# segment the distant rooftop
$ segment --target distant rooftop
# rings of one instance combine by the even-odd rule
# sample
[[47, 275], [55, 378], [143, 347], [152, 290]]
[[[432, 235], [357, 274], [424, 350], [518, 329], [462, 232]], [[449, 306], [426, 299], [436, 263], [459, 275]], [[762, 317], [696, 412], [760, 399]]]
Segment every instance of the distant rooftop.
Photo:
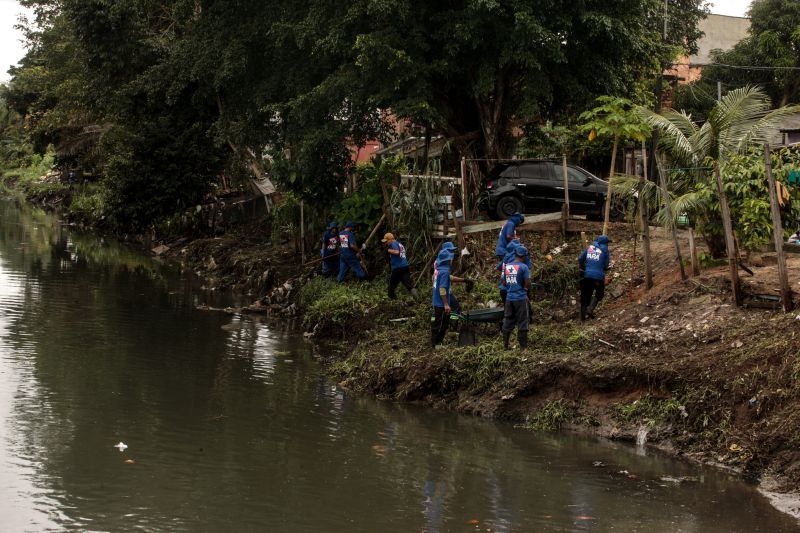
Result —
[[706, 19], [700, 21], [699, 28], [705, 34], [698, 42], [698, 54], [690, 56], [689, 62], [691, 66], [708, 65], [711, 61], [709, 55], [711, 50], [715, 49], [730, 50], [741, 40], [748, 36], [748, 32], [750, 25], [750, 18], [736, 17], [723, 15], [709, 14]]

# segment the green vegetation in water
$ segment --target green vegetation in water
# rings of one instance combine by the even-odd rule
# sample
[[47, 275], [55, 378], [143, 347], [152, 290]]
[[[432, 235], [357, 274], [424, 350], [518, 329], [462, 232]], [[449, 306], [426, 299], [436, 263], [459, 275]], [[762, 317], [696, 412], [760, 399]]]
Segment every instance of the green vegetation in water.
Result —
[[321, 322], [341, 325], [350, 319], [363, 318], [365, 314], [373, 312], [387, 301], [387, 282], [383, 277], [377, 278], [371, 282], [361, 282], [349, 281], [345, 283], [337, 283], [335, 279], [319, 276], [312, 279], [300, 289], [299, 302], [304, 309], [304, 324], [309, 325]]
[[525, 422], [517, 427], [537, 431], [544, 431], [551, 432], [558, 431], [564, 424], [572, 422], [577, 416], [577, 411], [563, 399], [559, 399], [548, 402]]
[[664, 398], [659, 398], [648, 395], [629, 403], [620, 403], [615, 406], [615, 414], [618, 419], [627, 423], [642, 423], [654, 426], [667, 424], [678, 421], [685, 415], [686, 411], [683, 402], [674, 397]]

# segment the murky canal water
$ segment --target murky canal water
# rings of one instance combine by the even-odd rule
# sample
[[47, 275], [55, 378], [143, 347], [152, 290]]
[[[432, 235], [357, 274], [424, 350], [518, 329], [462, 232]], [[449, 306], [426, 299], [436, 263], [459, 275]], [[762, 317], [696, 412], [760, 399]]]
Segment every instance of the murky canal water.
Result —
[[[283, 326], [193, 309], [209, 297], [173, 272], [125, 248], [62, 227], [45, 214], [0, 201], [0, 529], [4, 531], [305, 531], [309, 532], [520, 531], [601, 531], [772, 532], [797, 530], [797, 521], [774, 510], [758, 492], [722, 473], [655, 456], [638, 455], [631, 447], [573, 437], [535, 434], [485, 420], [384, 403], [348, 395], [326, 379], [301, 338]], [[121, 441], [129, 447], [122, 452], [113, 446]]]

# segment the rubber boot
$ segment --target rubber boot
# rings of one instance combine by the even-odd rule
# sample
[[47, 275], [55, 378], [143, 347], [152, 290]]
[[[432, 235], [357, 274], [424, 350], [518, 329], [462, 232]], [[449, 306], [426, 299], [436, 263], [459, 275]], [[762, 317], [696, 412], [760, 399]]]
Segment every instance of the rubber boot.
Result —
[[593, 319], [595, 318], [594, 311], [598, 303], [596, 296], [592, 296], [589, 306], [587, 308], [587, 315], [588, 317]]
[[527, 347], [528, 343], [528, 331], [526, 330], [518, 330], [518, 339], [519, 345], [521, 349], [525, 349]]
[[587, 307], [585, 306], [580, 306], [580, 321], [583, 322], [586, 320], [587, 311]]
[[509, 331], [510, 332], [503, 331], [503, 342], [504, 350], [509, 350], [510, 348], [510, 340], [511, 332]]

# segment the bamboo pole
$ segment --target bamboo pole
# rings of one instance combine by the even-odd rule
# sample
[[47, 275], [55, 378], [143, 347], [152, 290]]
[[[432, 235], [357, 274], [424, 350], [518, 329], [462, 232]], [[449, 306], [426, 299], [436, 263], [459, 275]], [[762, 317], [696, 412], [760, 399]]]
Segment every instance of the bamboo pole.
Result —
[[565, 238], [568, 230], [568, 222], [570, 214], [569, 185], [567, 163], [567, 158], [566, 154], [562, 154], [562, 169], [564, 185], [564, 200], [563, 223], [562, 233]]
[[467, 171], [466, 160], [464, 156], [462, 156], [460, 164], [461, 183], [462, 199], [462, 208], [464, 220], [466, 221], [470, 219], [471, 211], [469, 207], [468, 197], [467, 178]]
[[783, 232], [780, 214], [780, 208], [777, 196], [775, 180], [772, 171], [770, 145], [765, 143], [764, 147], [765, 163], [765, 167], [769, 188], [770, 203], [773, 226], [773, 235], [777, 257], [778, 275], [782, 305], [785, 313], [791, 312], [793, 306], [791, 290], [789, 286], [785, 255], [783, 249]]
[[608, 228], [610, 219], [610, 215], [612, 195], [612, 184], [615, 171], [617, 151], [618, 151], [619, 139], [619, 135], [615, 135], [613, 145], [612, 151], [611, 166], [609, 175], [607, 196], [605, 206], [605, 212], [603, 230], [602, 235], [608, 235]]
[[743, 299], [738, 271], [738, 262], [737, 251], [733, 233], [731, 216], [727, 199], [722, 180], [719, 161], [715, 161], [714, 172], [719, 198], [727, 251], [733, 297], [735, 305], [742, 306]]
[[304, 208], [304, 202], [302, 199], [300, 202], [300, 228], [301, 250], [301, 263], [305, 264], [306, 255], [305, 254], [305, 231]]
[[653, 279], [651, 249], [650, 243], [649, 220], [646, 203], [644, 197], [644, 190], [647, 180], [647, 160], [645, 143], [643, 139], [642, 143], [643, 163], [643, 170], [640, 182], [641, 187], [639, 192], [638, 203], [639, 214], [642, 227], [642, 240], [644, 260], [645, 282], [646, 291], [653, 287]]

